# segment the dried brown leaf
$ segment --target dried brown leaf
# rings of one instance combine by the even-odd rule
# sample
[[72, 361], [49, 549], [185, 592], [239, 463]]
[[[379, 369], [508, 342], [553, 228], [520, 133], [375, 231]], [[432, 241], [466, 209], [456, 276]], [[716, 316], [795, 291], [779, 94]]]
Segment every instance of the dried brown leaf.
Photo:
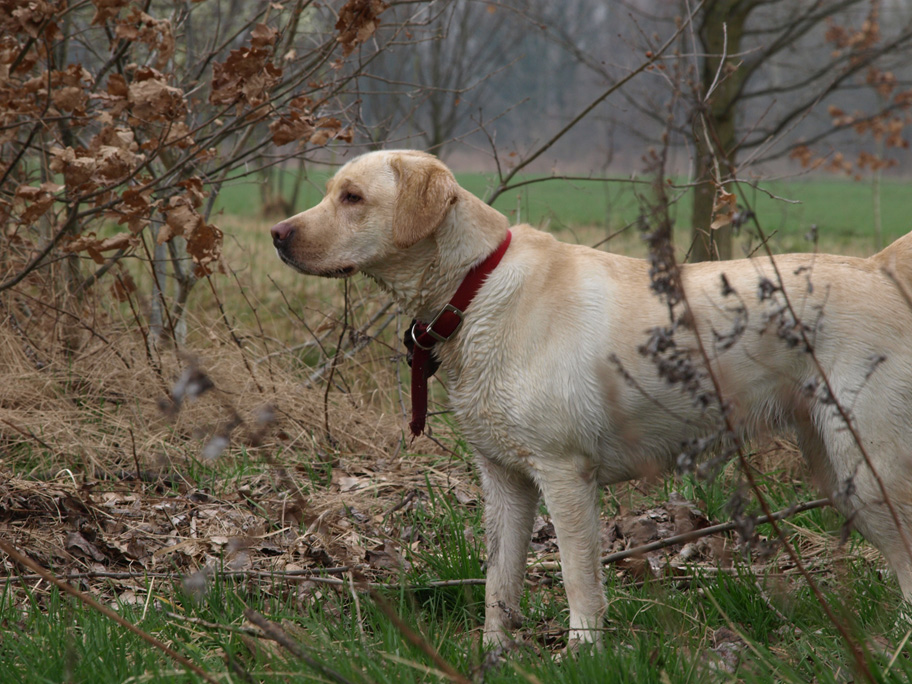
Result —
[[128, 86], [128, 100], [133, 116], [142, 122], [155, 121], [175, 121], [186, 113], [186, 104], [184, 100], [183, 91], [178, 88], [167, 85], [165, 76], [156, 70], [149, 67], [143, 67], [136, 70], [133, 83]]
[[277, 29], [273, 28], [261, 23], [255, 26], [251, 33], [251, 42], [253, 47], [258, 48], [264, 48], [274, 45], [279, 33]]
[[133, 42], [138, 42], [148, 45], [150, 49], [156, 51], [157, 55], [155, 64], [158, 69], [164, 69], [173, 56], [175, 48], [175, 41], [170, 21], [166, 19], [157, 19], [142, 11], [137, 7], [133, 7], [131, 14], [126, 18], [117, 22], [115, 33], [116, 37]]
[[47, 38], [52, 36], [51, 30], [59, 34], [56, 24], [52, 21], [56, 8], [53, 4], [44, 0], [33, 0], [29, 2], [21, 3], [19, 7], [13, 10], [12, 15], [23, 31], [33, 38], [38, 38], [43, 30]]
[[130, 295], [137, 290], [136, 284], [132, 277], [129, 273], [122, 273], [116, 278], [111, 286], [111, 291], [116, 300], [120, 302], [125, 302], [130, 299]]
[[49, 165], [52, 171], [63, 175], [66, 185], [72, 188], [76, 188], [91, 180], [96, 170], [96, 163], [93, 157], [82, 153], [78, 154], [72, 147], [63, 148], [55, 147], [50, 150], [51, 159]]
[[314, 128], [312, 120], [302, 116], [294, 114], [280, 118], [274, 121], [269, 124], [269, 128], [272, 134], [273, 143], [278, 146], [284, 145], [312, 135]]
[[117, 249], [124, 249], [138, 245], [139, 238], [131, 232], [125, 232], [106, 238], [97, 238], [94, 233], [90, 233], [74, 238], [67, 242], [62, 247], [62, 251], [66, 253], [77, 253], [82, 251], [93, 250], [100, 253]]
[[710, 230], [718, 230], [731, 224], [737, 210], [737, 199], [735, 195], [726, 191], [723, 186], [718, 186], [716, 190], [713, 206], [713, 220], [710, 226]]
[[20, 184], [15, 193], [16, 200], [23, 202], [27, 205], [20, 218], [24, 223], [32, 223], [41, 217], [53, 206], [55, 193], [62, 189], [62, 186], [47, 182], [38, 187]]
[[92, 4], [96, 7], [96, 11], [92, 21], [92, 25], [98, 25], [116, 17], [120, 9], [128, 5], [129, 0], [92, 0]]
[[67, 551], [74, 552], [100, 562], [107, 560], [106, 556], [100, 552], [98, 548], [92, 543], [85, 539], [83, 535], [77, 532], [72, 532], [67, 535], [65, 547]]
[[379, 15], [389, 7], [389, 3], [382, 0], [350, 0], [341, 8], [335, 27], [339, 34], [336, 40], [343, 46], [343, 55], [347, 56], [359, 45], [370, 39], [376, 31], [380, 23]]
[[192, 205], [185, 201], [183, 196], [172, 198], [165, 213], [166, 223], [159, 232], [157, 238], [158, 244], [163, 244], [169, 241], [177, 234], [188, 238], [203, 221], [201, 216]]
[[200, 277], [211, 274], [213, 265], [217, 265], [221, 257], [221, 250], [223, 238], [223, 232], [213, 225], [200, 222], [187, 239], [187, 251], [196, 265], [196, 274]]
[[194, 145], [195, 143], [191, 135], [191, 130], [187, 124], [181, 120], [173, 123], [168, 129], [164, 142], [165, 146], [169, 146], [173, 145], [181, 149], [186, 149]]
[[55, 107], [61, 111], [73, 113], [79, 111], [84, 111], [84, 107], [88, 99], [88, 95], [83, 88], [76, 86], [64, 86], [53, 90], [52, 99]]
[[244, 105], [258, 106], [269, 100], [269, 90], [281, 81], [282, 69], [269, 62], [272, 50], [262, 46], [237, 49], [230, 51], [227, 61], [213, 64], [212, 90], [209, 99], [211, 104], [234, 105], [240, 107]]
[[151, 199], [152, 189], [140, 190], [128, 187], [121, 195], [121, 201], [106, 215], [121, 224], [126, 224], [133, 233], [138, 233], [144, 228], [149, 225], [151, 212], [159, 203]]

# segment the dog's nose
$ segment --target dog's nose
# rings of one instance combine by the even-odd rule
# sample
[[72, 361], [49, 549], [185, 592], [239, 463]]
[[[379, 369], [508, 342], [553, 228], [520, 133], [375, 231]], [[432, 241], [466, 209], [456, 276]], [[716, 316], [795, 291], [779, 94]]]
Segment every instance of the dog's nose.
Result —
[[270, 231], [272, 236], [274, 246], [278, 248], [284, 246], [294, 233], [294, 227], [288, 222], [283, 221], [273, 226]]

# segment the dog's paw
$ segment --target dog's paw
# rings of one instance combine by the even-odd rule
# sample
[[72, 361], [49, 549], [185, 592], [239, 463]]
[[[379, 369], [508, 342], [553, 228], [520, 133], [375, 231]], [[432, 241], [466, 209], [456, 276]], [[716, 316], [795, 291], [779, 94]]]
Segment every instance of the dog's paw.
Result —
[[517, 646], [517, 642], [512, 634], [506, 630], [500, 629], [490, 631], [486, 628], [482, 641], [484, 649], [493, 652], [504, 653], [513, 649]]
[[515, 647], [517, 642], [513, 634], [522, 624], [522, 617], [516, 612], [501, 610], [498, 619], [490, 619], [486, 621], [483, 638], [483, 644], [486, 649], [511, 649]]
[[567, 655], [583, 655], [587, 653], [595, 652], [601, 648], [601, 631], [594, 629], [571, 629], [569, 635], [567, 645], [563, 652]]

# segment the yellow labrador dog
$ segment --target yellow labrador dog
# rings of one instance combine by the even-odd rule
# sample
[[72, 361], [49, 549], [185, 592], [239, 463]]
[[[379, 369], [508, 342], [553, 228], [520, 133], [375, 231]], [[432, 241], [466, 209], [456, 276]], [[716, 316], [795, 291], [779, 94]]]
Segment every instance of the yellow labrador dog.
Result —
[[[455, 331], [449, 329], [433, 349], [447, 375], [452, 410], [478, 460], [485, 496], [488, 564], [486, 590], [485, 642], [500, 643], [520, 624], [519, 605], [531, 528], [541, 495], [554, 520], [570, 612], [570, 644], [598, 642], [605, 606], [599, 549], [598, 487], [672, 468], [685, 446], [719, 429], [719, 401], [699, 401], [713, 385], [721, 390], [729, 423], [745, 436], [769, 429], [795, 432], [817, 485], [888, 559], [907, 601], [912, 599], [912, 340], [912, 236], [906, 236], [869, 259], [803, 254], [709, 263], [682, 265], [681, 278], [693, 318], [674, 333], [676, 359], [687, 358], [704, 370], [681, 382], [670, 382], [667, 340], [653, 332], [669, 325], [669, 305], [652, 292], [648, 262], [563, 243], [526, 225], [510, 227], [507, 218], [462, 188], [436, 157], [415, 151], [379, 151], [352, 159], [327, 184], [327, 195], [317, 206], [273, 226], [272, 237], [281, 260], [303, 273], [331, 278], [364, 272], [388, 291], [408, 314], [428, 323], [444, 312], [472, 268], [486, 262], [487, 271]], [[487, 258], [501, 247], [502, 257], [493, 267]], [[698, 334], [704, 351], [696, 354]]]

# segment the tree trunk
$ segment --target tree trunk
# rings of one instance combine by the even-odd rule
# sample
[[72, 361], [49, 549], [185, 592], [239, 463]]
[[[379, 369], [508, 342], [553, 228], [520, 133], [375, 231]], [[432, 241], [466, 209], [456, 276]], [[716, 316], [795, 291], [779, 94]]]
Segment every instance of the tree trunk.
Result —
[[732, 236], [731, 225], [715, 230], [711, 230], [715, 188], [711, 180], [715, 176], [713, 158], [714, 150], [707, 145], [701, 131], [702, 126], [698, 120], [695, 124], [695, 152], [693, 177], [696, 181], [693, 198], [692, 213], [692, 235], [689, 261], [694, 262], [726, 259], [730, 259], [732, 254]]
[[706, 5], [698, 35], [704, 54], [700, 76], [701, 89], [693, 123], [694, 147], [693, 174], [695, 184], [692, 212], [692, 245], [690, 261], [701, 261], [732, 258], [732, 236], [730, 225], [711, 232], [715, 189], [713, 179], [722, 180], [730, 175], [730, 170], [734, 168], [736, 139], [735, 116], [737, 102], [745, 76], [744, 71], [737, 69], [745, 20], [758, 3], [757, 0], [713, 0]]

